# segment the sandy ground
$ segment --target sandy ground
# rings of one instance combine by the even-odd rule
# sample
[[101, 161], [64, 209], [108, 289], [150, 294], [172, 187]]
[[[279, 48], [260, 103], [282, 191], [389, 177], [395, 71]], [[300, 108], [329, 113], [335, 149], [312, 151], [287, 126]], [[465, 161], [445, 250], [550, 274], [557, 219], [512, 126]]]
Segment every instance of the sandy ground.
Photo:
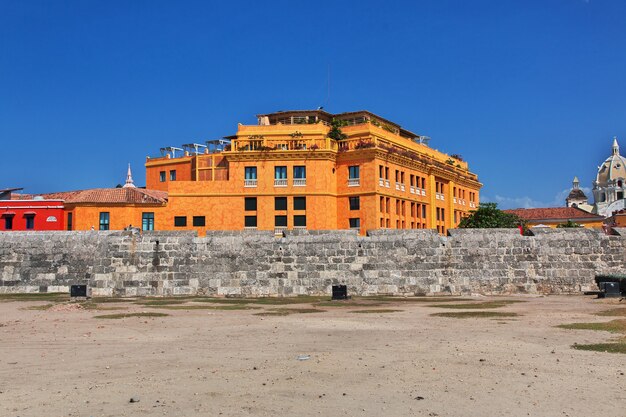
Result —
[[[400, 308], [401, 312], [381, 314], [353, 314], [354, 308], [326, 308], [326, 312], [273, 317], [254, 316], [259, 310], [228, 311], [184, 310], [153, 310], [130, 304], [131, 311], [164, 311], [172, 316], [160, 318], [93, 319], [96, 314], [116, 313], [84, 310], [36, 311], [23, 309], [41, 302], [0, 302], [0, 416], [396, 416], [626, 416], [626, 355], [571, 350], [572, 343], [602, 342], [613, 337], [610, 333], [553, 328], [558, 324], [582, 321], [608, 321], [613, 318], [590, 315], [611, 306], [602, 301], [580, 296], [523, 297], [524, 302], [496, 310], [522, 313], [514, 320], [441, 318], [428, 315], [434, 312], [449, 311], [420, 304], [400, 303], [379, 308]], [[298, 360], [298, 355], [310, 355], [310, 360]], [[130, 397], [137, 397], [140, 402], [130, 403]]]

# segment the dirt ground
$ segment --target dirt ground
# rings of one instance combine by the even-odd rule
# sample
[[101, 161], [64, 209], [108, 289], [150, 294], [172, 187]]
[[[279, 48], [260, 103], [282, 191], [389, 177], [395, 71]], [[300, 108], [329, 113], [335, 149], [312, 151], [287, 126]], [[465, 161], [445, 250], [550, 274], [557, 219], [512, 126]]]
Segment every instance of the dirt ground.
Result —
[[[0, 416], [378, 416], [626, 416], [626, 355], [576, 350], [570, 347], [575, 343], [597, 343], [616, 337], [608, 332], [554, 328], [562, 323], [610, 321], [592, 314], [615, 306], [616, 301], [605, 301], [579, 296], [551, 296], [547, 297], [507, 297], [525, 302], [507, 305], [490, 311], [519, 313], [519, 317], [462, 319], [430, 316], [453, 309], [429, 307], [432, 303], [393, 302], [370, 309], [396, 309], [402, 311], [358, 314], [359, 306], [317, 307], [325, 312], [276, 316], [256, 315], [276, 307], [263, 305], [251, 310], [161, 310], [129, 303], [115, 304], [129, 309], [121, 312], [163, 311], [168, 317], [131, 317], [115, 320], [96, 319], [96, 315], [120, 312], [81, 309], [62, 304], [46, 310], [29, 310], [46, 302], [0, 301]], [[494, 297], [482, 297], [480, 301], [502, 300]], [[304, 303], [289, 308], [312, 308]]]

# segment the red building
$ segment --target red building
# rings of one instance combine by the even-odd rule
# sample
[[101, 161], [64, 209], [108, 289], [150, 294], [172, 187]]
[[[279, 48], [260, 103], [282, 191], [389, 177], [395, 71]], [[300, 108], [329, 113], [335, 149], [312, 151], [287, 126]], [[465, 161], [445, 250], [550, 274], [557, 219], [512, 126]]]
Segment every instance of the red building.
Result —
[[18, 188], [0, 190], [0, 231], [49, 230], [64, 230], [64, 205], [63, 200], [55, 199], [47, 200], [40, 197], [24, 196], [12, 194], [15, 191], [22, 189]]

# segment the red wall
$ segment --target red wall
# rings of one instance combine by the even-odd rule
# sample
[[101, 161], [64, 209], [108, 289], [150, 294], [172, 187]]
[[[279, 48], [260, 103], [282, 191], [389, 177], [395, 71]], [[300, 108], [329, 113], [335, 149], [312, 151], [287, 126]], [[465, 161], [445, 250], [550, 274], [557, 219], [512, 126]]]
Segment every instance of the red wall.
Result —
[[65, 223], [64, 220], [63, 200], [0, 200], [0, 231], [6, 231], [6, 222], [5, 217], [10, 216], [13, 218], [12, 231], [21, 231], [26, 230], [26, 214], [34, 213], [34, 228], [28, 230], [64, 230]]

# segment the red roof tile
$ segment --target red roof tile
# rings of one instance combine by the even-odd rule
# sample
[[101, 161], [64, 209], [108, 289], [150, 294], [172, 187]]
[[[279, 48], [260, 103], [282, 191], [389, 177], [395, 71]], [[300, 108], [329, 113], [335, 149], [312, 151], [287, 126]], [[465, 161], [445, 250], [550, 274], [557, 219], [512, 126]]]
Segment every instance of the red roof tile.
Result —
[[577, 219], [600, 220], [604, 219], [604, 217], [591, 213], [589, 213], [581, 209], [573, 207], [554, 207], [550, 208], [540, 208], [504, 210], [504, 212], [515, 214], [524, 220], [531, 220], [535, 221], [542, 220], [560, 220]]
[[164, 204], [167, 200], [167, 192], [137, 188], [107, 188], [103, 189], [93, 189], [42, 194], [45, 199], [59, 199], [64, 200], [66, 204], [89, 203], [128, 204]]

